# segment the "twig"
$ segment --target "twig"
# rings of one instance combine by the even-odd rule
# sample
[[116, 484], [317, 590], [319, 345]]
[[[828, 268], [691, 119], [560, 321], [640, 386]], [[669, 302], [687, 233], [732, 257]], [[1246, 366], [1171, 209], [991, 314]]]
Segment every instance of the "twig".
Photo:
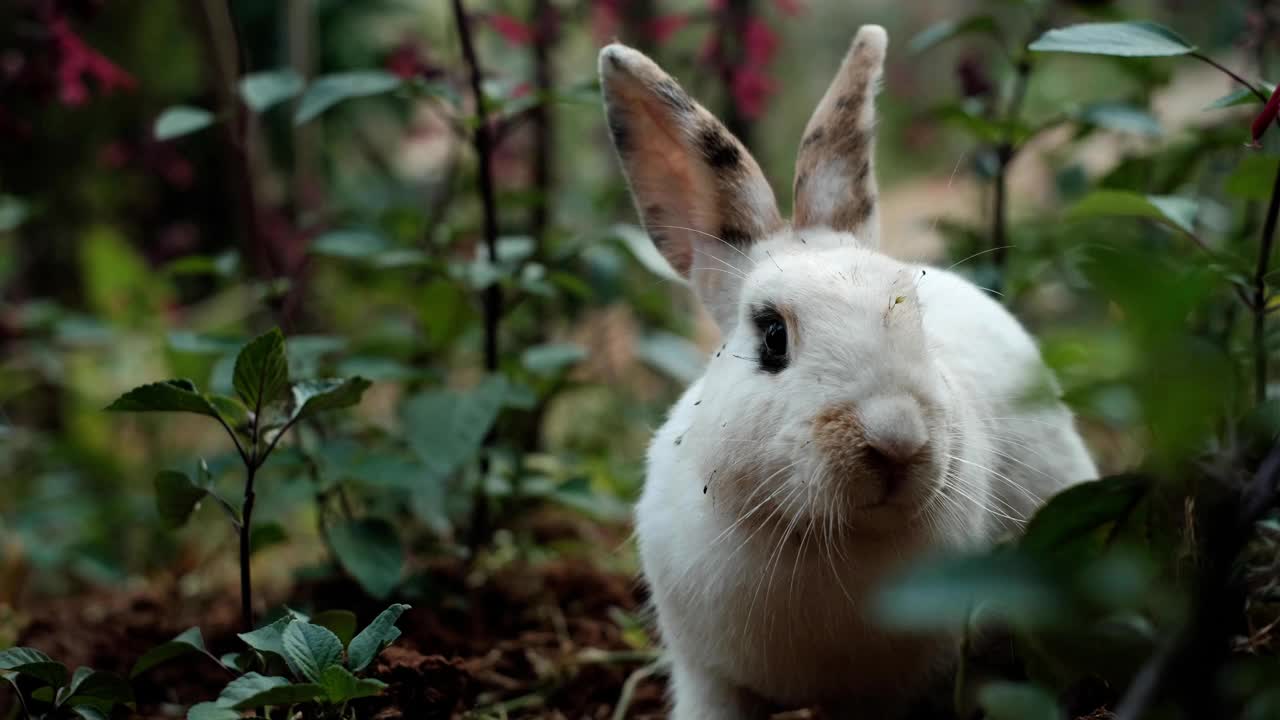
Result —
[[[726, 128], [745, 145], [749, 145], [751, 125], [749, 120], [739, 107], [734, 90], [734, 85], [740, 71], [739, 66], [745, 54], [746, 28], [752, 14], [752, 0], [727, 0], [720, 11], [721, 23], [717, 29], [719, 47], [718, 70], [725, 97], [724, 111], [722, 115]], [[727, 48], [728, 41], [734, 43]]]
[[1190, 56], [1206, 63], [1217, 69], [1227, 75], [1250, 91], [1254, 95], [1264, 104], [1269, 100], [1268, 95], [1237, 74], [1214, 60], [1210, 57], [1194, 51]]
[[1265, 340], [1265, 322], [1267, 314], [1267, 305], [1266, 282], [1280, 206], [1280, 170], [1278, 170], [1274, 183], [1260, 242], [1259, 252], [1254, 279], [1252, 311], [1253, 315], [1253, 347], [1255, 371], [1255, 401], [1259, 405], [1265, 401], [1268, 380], [1267, 351]]
[[[497, 265], [498, 220], [491, 165], [493, 144], [482, 85], [483, 77], [473, 42], [469, 21], [461, 0], [452, 0], [455, 21], [470, 79], [470, 85], [479, 119], [475, 126], [472, 141], [477, 157], [477, 183], [482, 202], [483, 228], [489, 261]], [[502, 308], [501, 286], [494, 282], [484, 292], [484, 365], [489, 373], [497, 372], [499, 361], [497, 332]], [[469, 535], [472, 549], [478, 547], [488, 533], [488, 503], [485, 494], [485, 484], [483, 478], [476, 492]]]
[[1152, 656], [1138, 673], [1116, 709], [1117, 720], [1141, 720], [1166, 691], [1177, 692], [1192, 717], [1214, 717], [1219, 715], [1215, 706], [1216, 685], [1203, 679], [1217, 677], [1217, 670], [1226, 657], [1229, 637], [1233, 631], [1232, 619], [1238, 617], [1244, 594], [1235, 576], [1235, 560], [1250, 538], [1255, 524], [1275, 503], [1280, 472], [1280, 443], [1271, 449], [1248, 485], [1237, 493], [1227, 493], [1227, 499], [1203, 511], [1203, 566], [1197, 582], [1193, 613], [1186, 627]]
[[[1015, 64], [1015, 78], [1011, 98], [1003, 116], [1005, 137], [996, 149], [997, 166], [994, 188], [992, 228], [991, 236], [992, 260], [996, 272], [992, 281], [996, 291], [1003, 289], [1008, 247], [1007, 236], [1008, 170], [1019, 149], [1015, 136], [1015, 125], [1027, 92], [1032, 68], [1030, 60], [1025, 55]], [[1039, 22], [1033, 28], [1033, 37], [1039, 34]]]
[[535, 0], [532, 11], [536, 36], [533, 45], [534, 67], [534, 89], [540, 101], [529, 112], [533, 130], [533, 184], [537, 195], [530, 214], [530, 234], [535, 242], [533, 258], [540, 259], [545, 248], [550, 220], [555, 140], [554, 107], [552, 96], [554, 89], [554, 71], [551, 55], [557, 39], [556, 32], [557, 26], [550, 0]]

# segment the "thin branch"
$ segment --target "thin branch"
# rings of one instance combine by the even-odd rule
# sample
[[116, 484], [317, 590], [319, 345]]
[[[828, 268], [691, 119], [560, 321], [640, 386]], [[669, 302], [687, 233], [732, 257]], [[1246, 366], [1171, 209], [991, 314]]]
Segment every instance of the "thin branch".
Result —
[[1008, 202], [1008, 169], [1019, 150], [1014, 135], [1014, 128], [1027, 92], [1032, 68], [1029, 60], [1024, 57], [1015, 66], [1015, 79], [1011, 97], [1003, 117], [1006, 137], [996, 148], [997, 168], [994, 184], [994, 194], [991, 239], [992, 261], [997, 271], [994, 277], [995, 290], [1002, 289], [1008, 254], [1007, 206]]
[[1252, 311], [1254, 315], [1253, 322], [1253, 348], [1255, 371], [1255, 401], [1259, 405], [1265, 401], [1268, 380], [1267, 351], [1265, 340], [1265, 321], [1267, 313], [1266, 279], [1271, 258], [1278, 214], [1280, 216], [1280, 170], [1278, 170], [1273, 186], [1259, 247], [1259, 252], [1254, 279]]
[[[468, 71], [478, 119], [473, 132], [472, 142], [477, 158], [477, 184], [482, 203], [484, 236], [490, 262], [497, 264], [498, 218], [491, 164], [493, 148], [493, 142], [482, 85], [483, 76], [474, 45], [468, 17], [461, 0], [453, 0], [452, 5], [457, 30]], [[486, 371], [495, 373], [499, 367], [498, 327], [502, 309], [502, 293], [499, 283], [492, 283], [484, 292], [484, 359]], [[488, 535], [489, 515], [483, 478], [474, 497], [470, 531], [470, 544], [473, 549], [478, 547]], [[486, 446], [492, 439], [492, 430], [486, 440]]]
[[1190, 56], [1206, 63], [1217, 69], [1230, 77], [1235, 81], [1246, 88], [1262, 102], [1266, 103], [1269, 99], [1267, 94], [1234, 72], [1207, 56], [1197, 52], [1192, 52]]

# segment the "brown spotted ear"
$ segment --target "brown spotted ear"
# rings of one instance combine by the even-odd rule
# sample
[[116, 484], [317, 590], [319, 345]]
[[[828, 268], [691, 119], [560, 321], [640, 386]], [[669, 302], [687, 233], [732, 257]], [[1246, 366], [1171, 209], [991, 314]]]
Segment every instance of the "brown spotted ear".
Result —
[[876, 25], [867, 25], [860, 28], [837, 74], [806, 127], [798, 156], [794, 188], [794, 224], [795, 228], [824, 227], [853, 234], [863, 244], [874, 247], [879, 243], [879, 224], [877, 189], [873, 167], [875, 111], [874, 98], [882, 74], [888, 39], [885, 29]]
[[661, 253], [676, 271], [687, 278], [726, 334], [736, 318], [734, 308], [742, 278], [750, 268], [748, 247], [784, 226], [773, 194], [757, 163], [735, 137], [647, 56], [623, 45], [611, 44], [600, 51], [599, 66], [607, 120], [612, 138], [645, 228]]

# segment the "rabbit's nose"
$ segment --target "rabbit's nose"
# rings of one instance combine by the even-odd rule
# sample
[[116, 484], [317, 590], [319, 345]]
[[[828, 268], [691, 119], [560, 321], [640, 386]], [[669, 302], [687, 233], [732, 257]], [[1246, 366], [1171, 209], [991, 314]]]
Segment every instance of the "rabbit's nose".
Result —
[[886, 460], [896, 464], [906, 464], [919, 454], [928, 441], [928, 432], [920, 406], [915, 399], [904, 395], [893, 395], [876, 397], [859, 404], [858, 411], [862, 426], [864, 440], [868, 446]]

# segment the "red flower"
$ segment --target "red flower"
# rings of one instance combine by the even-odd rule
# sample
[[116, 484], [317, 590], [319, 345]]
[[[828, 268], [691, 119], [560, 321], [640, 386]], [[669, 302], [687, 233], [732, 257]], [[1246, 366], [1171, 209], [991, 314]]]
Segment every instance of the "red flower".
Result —
[[770, 27], [757, 17], [752, 17], [747, 20], [744, 31], [743, 44], [746, 64], [757, 66], [767, 64], [772, 58], [778, 48], [778, 36]]
[[690, 19], [687, 14], [669, 14], [652, 19], [647, 26], [647, 32], [657, 44], [665, 43], [672, 36], [687, 25]]
[[763, 112], [768, 99], [773, 93], [775, 89], [775, 82], [758, 66], [749, 65], [738, 68], [735, 72], [732, 81], [732, 90], [735, 103], [744, 116], [748, 118], [758, 118]]
[[591, 23], [593, 36], [599, 44], [614, 39], [621, 23], [621, 11], [620, 0], [595, 0], [591, 7]]
[[500, 14], [489, 14], [488, 19], [490, 26], [508, 42], [514, 45], [530, 45], [534, 40], [536, 35], [532, 27], [510, 15]]
[[804, 12], [805, 8], [802, 0], [775, 0], [775, 4], [778, 9], [785, 14], [793, 17], [798, 16]]
[[134, 78], [89, 46], [72, 31], [64, 17], [56, 16], [47, 21], [60, 55], [57, 71], [59, 99], [68, 106], [82, 105], [89, 100], [89, 91], [85, 83], [85, 77], [94, 79], [104, 94], [109, 94], [117, 89], [132, 89], [137, 86]]
[[1260, 147], [1260, 141], [1262, 137], [1275, 121], [1280, 110], [1280, 85], [1278, 85], [1265, 105], [1264, 108], [1254, 120], [1251, 127], [1252, 141], [1252, 147]]

